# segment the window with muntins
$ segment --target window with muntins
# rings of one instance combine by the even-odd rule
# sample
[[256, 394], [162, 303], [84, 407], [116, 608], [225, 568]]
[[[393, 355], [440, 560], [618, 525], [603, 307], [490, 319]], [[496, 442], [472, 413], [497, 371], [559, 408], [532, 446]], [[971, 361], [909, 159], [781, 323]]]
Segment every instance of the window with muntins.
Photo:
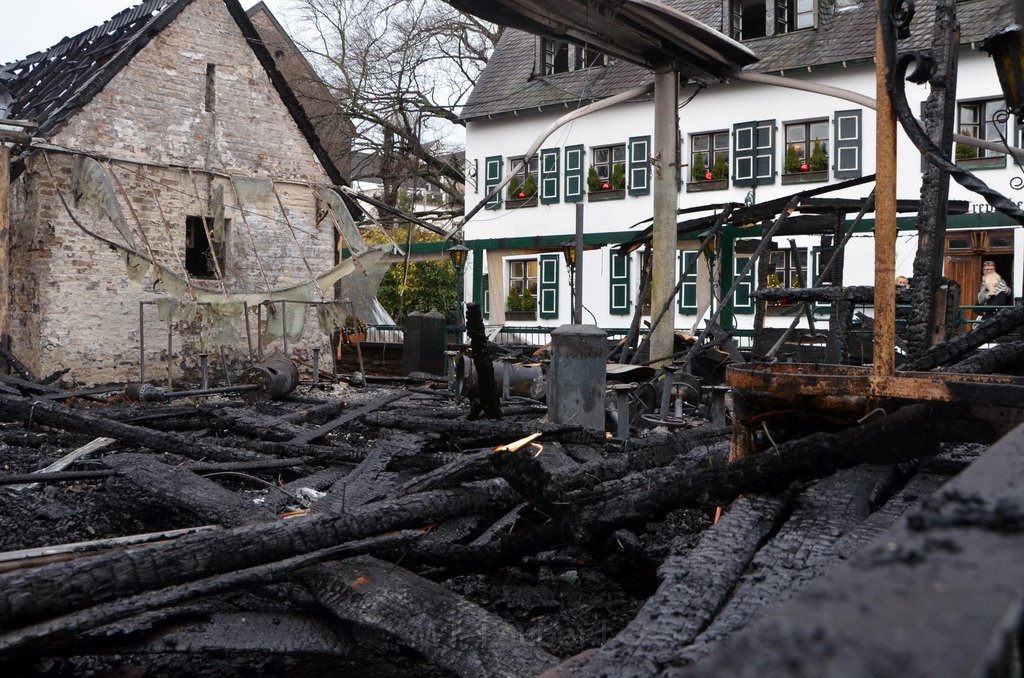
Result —
[[725, 130], [700, 133], [691, 135], [690, 142], [690, 181], [695, 182], [714, 180], [728, 179], [730, 143], [729, 132]]
[[766, 36], [767, 10], [765, 0], [730, 0], [729, 9], [729, 36], [735, 40], [743, 40]]
[[829, 164], [829, 137], [830, 125], [827, 119], [816, 120], [787, 123], [785, 127], [785, 153], [784, 174], [795, 174], [805, 172], [818, 172], [827, 171]]
[[775, 0], [775, 13], [776, 33], [785, 33], [793, 31], [814, 28], [816, 13], [816, 0]]
[[768, 261], [768, 287], [798, 288], [807, 286], [806, 270], [807, 258], [807, 248], [798, 248], [796, 258], [791, 248], [771, 250], [767, 253]]
[[606, 184], [613, 189], [624, 189], [626, 156], [626, 144], [612, 146], [596, 147], [592, 150], [593, 160], [592, 166], [596, 171], [598, 180], [602, 186]]
[[[1000, 143], [1006, 138], [1006, 124], [1007, 120], [1005, 104], [1002, 99], [990, 99], [958, 103], [959, 134], [973, 138]], [[964, 162], [985, 166], [1005, 166], [1005, 154], [995, 151], [957, 142], [955, 152], [957, 163]]]
[[539, 157], [535, 155], [528, 159], [523, 157], [509, 157], [510, 172], [513, 176], [508, 185], [509, 199], [528, 199], [537, 196], [538, 186]]
[[535, 312], [538, 289], [538, 260], [534, 258], [510, 260], [508, 264], [508, 289], [507, 310], [513, 312]]
[[584, 69], [602, 67], [610, 64], [610, 59], [607, 55], [591, 47], [573, 45], [564, 41], [546, 38], [540, 38], [540, 66], [539, 70], [542, 75], [551, 75]]

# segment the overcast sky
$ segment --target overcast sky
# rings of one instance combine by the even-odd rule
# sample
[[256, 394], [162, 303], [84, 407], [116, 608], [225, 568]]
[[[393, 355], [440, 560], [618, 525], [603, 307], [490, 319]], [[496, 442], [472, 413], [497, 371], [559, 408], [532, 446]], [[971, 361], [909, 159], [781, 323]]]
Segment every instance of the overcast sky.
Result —
[[[65, 37], [75, 35], [100, 23], [126, 8], [138, 4], [140, 0], [0, 0], [0, 63], [7, 63], [52, 46]], [[264, 0], [283, 26], [288, 27], [286, 7], [290, 4], [290, 0]], [[260, 0], [240, 0], [241, 5], [247, 9]]]

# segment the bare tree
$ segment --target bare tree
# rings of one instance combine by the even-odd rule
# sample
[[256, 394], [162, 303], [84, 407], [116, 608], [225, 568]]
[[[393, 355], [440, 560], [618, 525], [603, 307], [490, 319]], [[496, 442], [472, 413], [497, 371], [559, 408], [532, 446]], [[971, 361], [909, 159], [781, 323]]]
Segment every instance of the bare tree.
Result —
[[[465, 180], [462, 163], [454, 161], [454, 151], [461, 147], [461, 135], [452, 135], [457, 113], [500, 36], [501, 28], [456, 10], [440, 0], [294, 0], [302, 20], [302, 46], [335, 91], [343, 113], [355, 124], [353, 151], [369, 154], [371, 168], [362, 174], [380, 177], [383, 182], [382, 201], [396, 206], [403, 183], [413, 179], [442, 188], [453, 205], [461, 205]], [[360, 178], [360, 168], [353, 167], [353, 178]]]

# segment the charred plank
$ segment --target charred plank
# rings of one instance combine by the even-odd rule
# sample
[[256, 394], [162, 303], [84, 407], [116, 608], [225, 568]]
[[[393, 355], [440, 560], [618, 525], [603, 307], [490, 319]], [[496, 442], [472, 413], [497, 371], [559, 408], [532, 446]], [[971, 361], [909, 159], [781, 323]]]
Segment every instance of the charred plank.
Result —
[[536, 675], [558, 662], [557, 658], [528, 642], [518, 630], [462, 597], [395, 565], [368, 557], [359, 557], [333, 564], [318, 566], [310, 581], [314, 594], [330, 610], [341, 618], [385, 631], [453, 673], [462, 676], [505, 676]]

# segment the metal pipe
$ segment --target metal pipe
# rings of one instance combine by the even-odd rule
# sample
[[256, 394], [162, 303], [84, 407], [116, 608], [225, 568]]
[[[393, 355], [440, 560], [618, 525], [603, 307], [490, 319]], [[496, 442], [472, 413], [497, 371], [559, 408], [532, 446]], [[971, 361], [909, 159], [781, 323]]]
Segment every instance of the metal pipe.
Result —
[[662, 418], [667, 417], [671, 399], [672, 377], [674, 376], [675, 368], [672, 364], [665, 364], [661, 367], [663, 374], [663, 387], [659, 409], [659, 413]]
[[281, 301], [281, 313], [282, 333], [283, 351], [284, 355], [288, 355], [287, 330], [286, 307], [286, 301]]
[[140, 356], [139, 367], [139, 381], [145, 383], [145, 356], [144, 333], [144, 307], [147, 302], [141, 301], [139, 303], [139, 352]]
[[315, 346], [312, 350], [313, 357], [312, 361], [313, 365], [312, 367], [313, 371], [312, 381], [313, 385], [318, 385], [319, 381], [319, 371], [320, 355], [321, 349]]
[[173, 365], [172, 356], [172, 323], [168, 321], [167, 352], [167, 388], [172, 390], [173, 386], [172, 369]]
[[583, 261], [584, 255], [584, 203], [576, 203], [575, 210], [575, 266], [572, 272], [573, 280], [571, 285], [573, 302], [572, 311], [572, 323], [577, 324], [582, 324], [582, 294], [584, 277], [583, 273], [584, 267]]
[[255, 362], [256, 358], [254, 355], [249, 315], [249, 311], [247, 302], [243, 300], [243, 315], [245, 323], [246, 336], [250, 362]]

